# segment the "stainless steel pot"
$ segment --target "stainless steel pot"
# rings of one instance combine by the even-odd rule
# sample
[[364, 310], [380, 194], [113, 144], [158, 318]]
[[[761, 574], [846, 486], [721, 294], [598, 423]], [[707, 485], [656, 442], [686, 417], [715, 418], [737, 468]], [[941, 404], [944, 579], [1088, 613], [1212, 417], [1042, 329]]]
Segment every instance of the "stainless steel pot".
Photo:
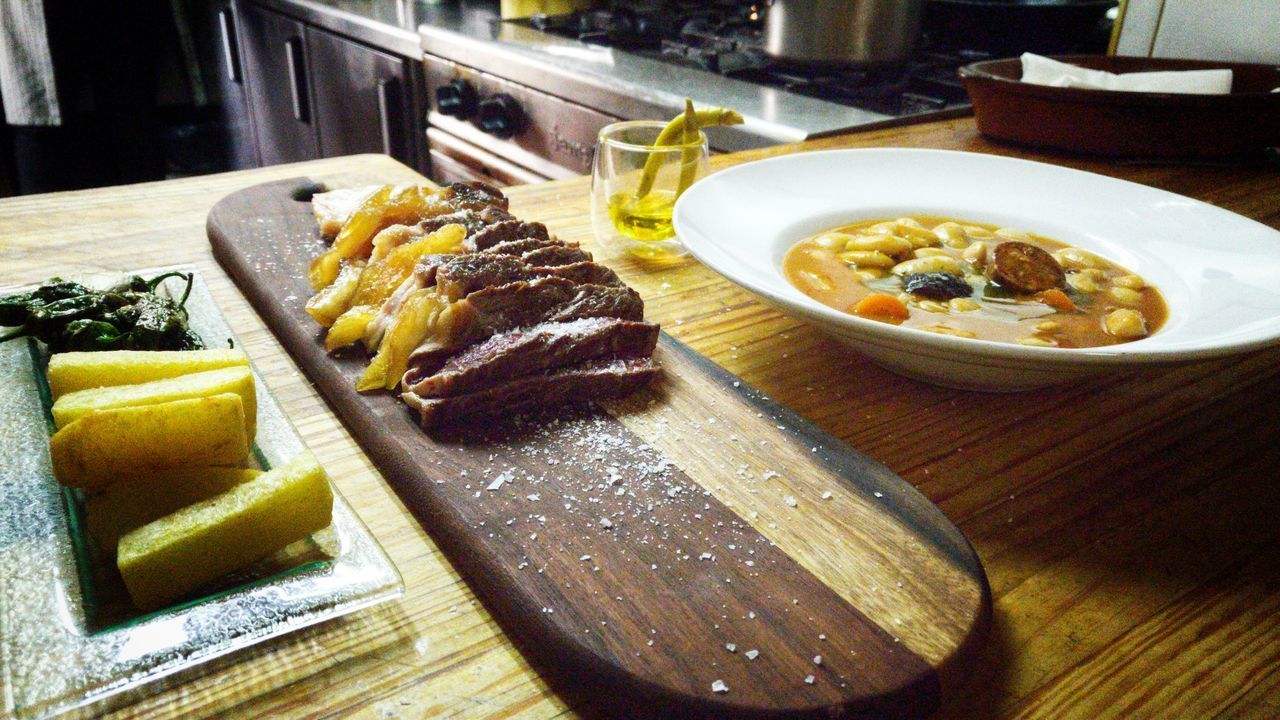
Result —
[[767, 11], [765, 34], [765, 51], [775, 58], [808, 63], [841, 63], [874, 64], [897, 62], [907, 59], [913, 50], [919, 37], [924, 0], [772, 0]]

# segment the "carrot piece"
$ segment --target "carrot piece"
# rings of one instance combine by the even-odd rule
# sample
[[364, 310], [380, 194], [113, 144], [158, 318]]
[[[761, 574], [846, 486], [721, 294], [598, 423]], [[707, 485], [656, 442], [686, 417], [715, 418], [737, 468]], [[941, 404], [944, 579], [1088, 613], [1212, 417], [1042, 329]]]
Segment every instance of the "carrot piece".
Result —
[[899, 323], [909, 318], [909, 310], [900, 300], [893, 296], [885, 294], [871, 294], [858, 302], [854, 309], [854, 314], [870, 319]]
[[1072, 312], [1077, 309], [1071, 299], [1063, 291], [1056, 289], [1049, 289], [1038, 294], [1039, 301], [1061, 312]]

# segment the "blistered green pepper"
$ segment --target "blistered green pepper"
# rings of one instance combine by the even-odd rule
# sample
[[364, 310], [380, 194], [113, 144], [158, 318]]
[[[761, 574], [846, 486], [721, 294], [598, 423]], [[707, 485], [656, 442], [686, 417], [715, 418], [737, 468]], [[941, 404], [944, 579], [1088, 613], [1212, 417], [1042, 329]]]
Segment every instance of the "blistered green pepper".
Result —
[[[203, 348], [202, 340], [189, 329], [185, 303], [190, 293], [193, 275], [171, 272], [149, 279], [133, 276], [107, 291], [99, 291], [55, 278], [32, 291], [0, 298], [0, 325], [15, 327], [13, 331], [0, 336], [0, 342], [23, 336], [35, 337], [48, 344], [52, 352], [127, 349], [154, 350], [182, 350]], [[154, 293], [160, 284], [169, 277], [183, 277], [188, 281], [182, 298], [176, 301]]]

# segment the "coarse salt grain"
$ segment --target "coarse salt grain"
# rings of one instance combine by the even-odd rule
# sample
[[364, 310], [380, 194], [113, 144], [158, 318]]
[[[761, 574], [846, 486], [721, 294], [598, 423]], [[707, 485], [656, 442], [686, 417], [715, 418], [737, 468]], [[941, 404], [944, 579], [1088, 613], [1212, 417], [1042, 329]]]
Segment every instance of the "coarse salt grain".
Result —
[[815, 675], [807, 675], [804, 680], [805, 683], [810, 685], [814, 684], [815, 680]]
[[745, 655], [749, 660], [754, 660], [759, 656], [759, 652], [757, 649], [753, 649], [746, 652]]
[[715, 680], [711, 686], [712, 692], [716, 693], [723, 694], [728, 692], [728, 688], [726, 684], [721, 680]]

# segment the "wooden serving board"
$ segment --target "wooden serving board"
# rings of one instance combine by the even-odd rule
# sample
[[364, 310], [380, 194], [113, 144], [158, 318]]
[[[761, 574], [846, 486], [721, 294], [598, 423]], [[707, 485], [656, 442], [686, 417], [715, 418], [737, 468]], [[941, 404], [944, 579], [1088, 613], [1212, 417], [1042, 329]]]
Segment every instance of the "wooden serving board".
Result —
[[933, 712], [963, 673], [990, 625], [990, 593], [982, 566], [966, 540], [930, 502], [895, 474], [769, 400], [664, 333], [657, 351], [664, 379], [625, 401], [490, 427], [473, 425], [427, 436], [409, 411], [393, 394], [358, 394], [353, 385], [367, 363], [361, 355], [331, 356], [322, 350], [322, 330], [305, 312], [308, 262], [325, 248], [310, 211], [311, 180], [295, 179], [251, 187], [222, 199], [207, 218], [213, 253], [363, 447], [414, 516], [434, 538], [536, 668], [566, 697], [620, 717], [925, 717]]

